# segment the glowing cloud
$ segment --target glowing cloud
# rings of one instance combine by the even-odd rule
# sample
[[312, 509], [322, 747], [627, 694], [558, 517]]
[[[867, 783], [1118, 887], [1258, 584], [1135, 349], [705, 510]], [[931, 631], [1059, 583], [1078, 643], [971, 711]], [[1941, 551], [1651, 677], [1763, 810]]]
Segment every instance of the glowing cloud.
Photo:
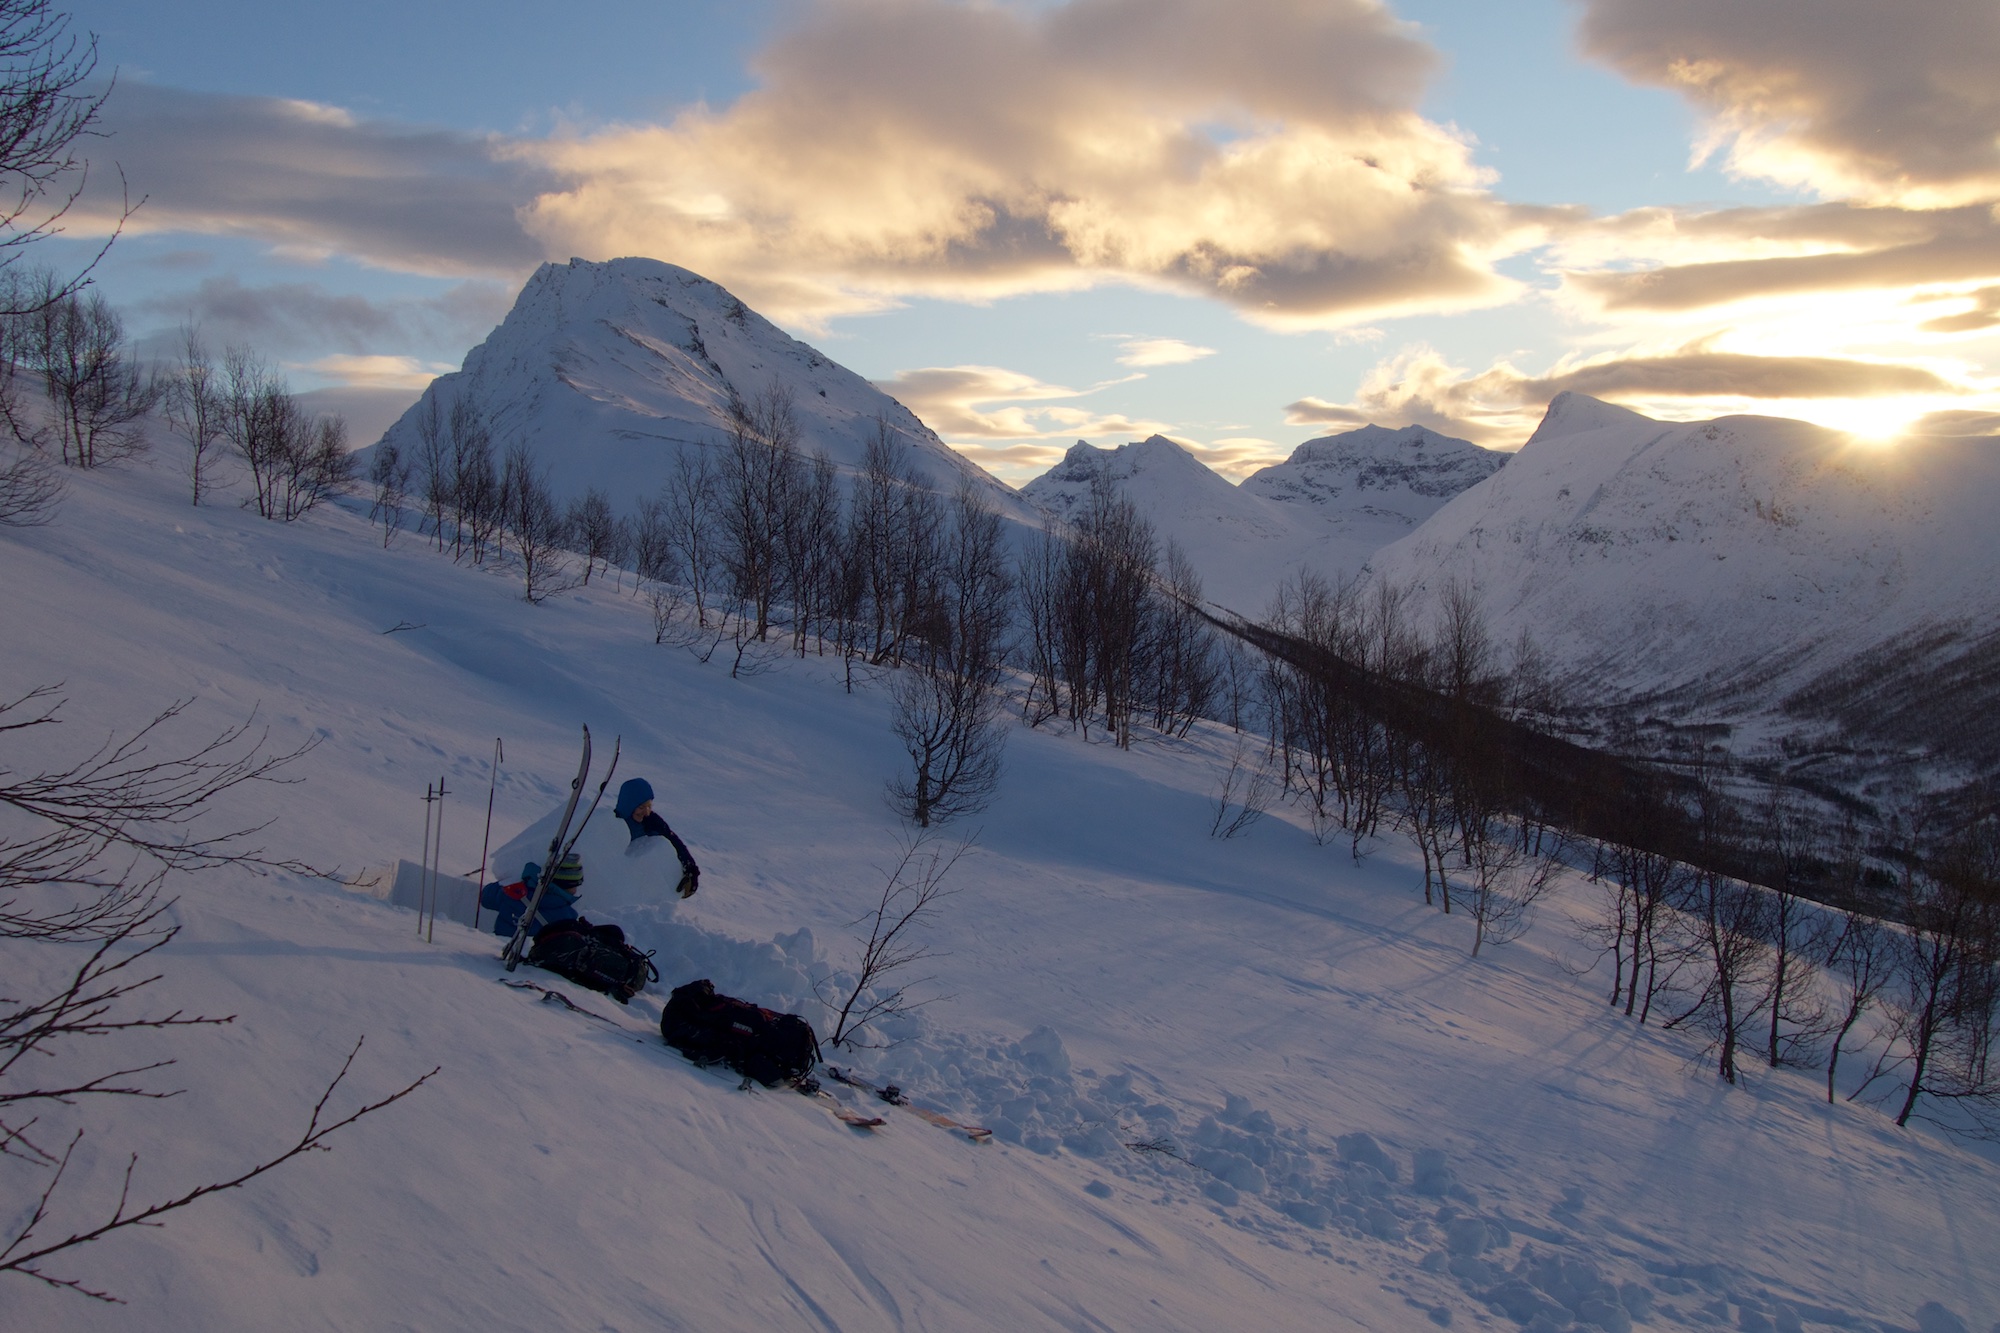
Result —
[[1211, 295], [1273, 325], [1333, 325], [1373, 315], [1491, 305], [1517, 290], [1490, 265], [1528, 242], [1546, 221], [1495, 202], [1462, 140], [1414, 111], [1435, 55], [1375, 0], [1080, 0], [1050, 8], [868, 0], [818, 6], [756, 58], [763, 85], [725, 110], [692, 109], [665, 125], [616, 127], [513, 147], [519, 157], [575, 183], [540, 194], [521, 218], [554, 254], [665, 254], [721, 280], [778, 316], [806, 322], [920, 292], [972, 300], [1121, 280]]
[[1731, 170], [1836, 197], [1921, 207], [1949, 206], [2000, 197], [2000, 29], [1991, 0], [1929, 0], [1916, 10], [1873, 0], [1682, 0], [1587, 0], [1579, 35], [1585, 50], [1635, 80], [1675, 88], [1709, 117], [1702, 152], [1725, 151]]
[[1418, 424], [1486, 444], [1517, 444], [1527, 436], [1552, 397], [1567, 390], [1611, 400], [1665, 419], [1697, 419], [1748, 411], [1794, 416], [1869, 435], [1891, 434], [1927, 411], [1994, 396], [1990, 387], [1963, 383], [1924, 366], [1831, 357], [1749, 355], [1698, 344], [1666, 352], [1607, 354], [1585, 359], [1567, 358], [1543, 375], [1529, 375], [1502, 361], [1477, 374], [1452, 365], [1431, 347], [1412, 347], [1370, 370], [1354, 400], [1343, 403], [1310, 396], [1288, 405], [1287, 420], [1298, 425]]
[[423, 362], [408, 356], [382, 355], [333, 355], [289, 367], [347, 386], [363, 388], [419, 392], [437, 376], [456, 368], [448, 364]]
[[[1141, 437], [1169, 429], [1164, 423], [1136, 420], [1120, 414], [1097, 413], [1063, 402], [1082, 398], [1124, 380], [1080, 390], [1050, 384], [1000, 367], [967, 365], [909, 370], [876, 385], [899, 400], [942, 436], [953, 442], [1050, 439], [1086, 435], [1129, 435]], [[1024, 406], [1033, 403], [1051, 404], [1047, 406]]]
[[1123, 351], [1116, 359], [1120, 364], [1135, 367], [1158, 367], [1190, 363], [1216, 354], [1216, 349], [1194, 345], [1178, 339], [1122, 337], [1118, 339]]

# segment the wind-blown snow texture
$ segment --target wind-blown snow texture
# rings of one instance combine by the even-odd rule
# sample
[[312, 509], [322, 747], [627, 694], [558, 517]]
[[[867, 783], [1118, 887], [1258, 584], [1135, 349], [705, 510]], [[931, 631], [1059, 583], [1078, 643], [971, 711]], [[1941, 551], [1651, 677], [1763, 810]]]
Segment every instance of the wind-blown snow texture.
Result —
[[[654, 1027], [666, 988], [693, 978], [824, 1021], [812, 983], [854, 965], [851, 923], [872, 905], [902, 832], [880, 797], [900, 758], [880, 681], [847, 695], [831, 665], [774, 654], [747, 678], [652, 643], [647, 610], [602, 585], [532, 608], [506, 574], [455, 566], [407, 536], [387, 552], [356, 515], [331, 511], [283, 528], [225, 504], [191, 511], [172, 476], [141, 469], [79, 476], [54, 527], [0, 532], [9, 639], [0, 686], [66, 681], [70, 722], [12, 737], [6, 763], [29, 768], [136, 726], [171, 697], [194, 699], [173, 735], [196, 740], [253, 709], [281, 747], [318, 737], [293, 786], [249, 790], [217, 818], [277, 821], [264, 837], [281, 852], [351, 869], [418, 855], [425, 784], [446, 778], [445, 869], [475, 867], [494, 735], [507, 739], [496, 804], [495, 873], [514, 875], [574, 769], [579, 722], [625, 746], [619, 775], [645, 775], [705, 869], [696, 898], [671, 896], [671, 857], [627, 857], [605, 809], [587, 833], [584, 908], [657, 952], [665, 980], [627, 1009], [572, 990], [605, 1024], [499, 985], [498, 940], [442, 922], [428, 945], [411, 914], [320, 881], [230, 873], [184, 880], [154, 1008], [240, 1015], [233, 1025], [78, 1052], [93, 1069], [132, 1055], [180, 1061], [149, 1079], [185, 1096], [53, 1108], [42, 1129], [88, 1126], [59, 1226], [107, 1209], [130, 1151], [147, 1201], [220, 1176], [286, 1144], [355, 1036], [368, 1034], [345, 1108], [442, 1063], [435, 1083], [276, 1174], [56, 1264], [130, 1300], [112, 1308], [16, 1279], [0, 1281], [0, 1326], [23, 1329], [1362, 1329], [1564, 1327], [1581, 1313], [1605, 1328], [1909, 1328], [1930, 1300], [1979, 1331], [2000, 1317], [2000, 1167], [1992, 1154], [1820, 1099], [1813, 1075], [1775, 1072], [1723, 1087], [1681, 1038], [1608, 1015], [1567, 922], [1593, 890], [1571, 882], [1533, 935], [1469, 962], [1470, 924], [1422, 907], [1415, 866], [1389, 846], [1359, 868], [1280, 813], [1226, 843], [1205, 836], [1226, 734], [1118, 750], [1049, 732], [1012, 731], [1005, 780], [929, 936], [941, 1000], [891, 1030], [900, 1046], [840, 1056], [998, 1134], [981, 1148], [900, 1113], [866, 1137], [791, 1093], [746, 1093], [666, 1051]], [[74, 960], [66, 947], [9, 946], [10, 995]], [[0, 1158], [6, 1224], [18, 1224], [44, 1175]]]
[[1068, 521], [1082, 511], [1095, 477], [1102, 477], [1139, 508], [1163, 541], [1178, 541], [1202, 576], [1207, 598], [1246, 615], [1261, 614], [1280, 580], [1301, 566], [1335, 580], [1355, 576], [1377, 549], [1409, 533], [1452, 496], [1497, 471], [1509, 456], [1416, 427], [1394, 430], [1373, 426], [1301, 443], [1285, 462], [1261, 469], [1236, 487], [1175, 443], [1161, 436], [1107, 450], [1079, 441], [1053, 469], [1023, 486], [1021, 494], [1045, 514]]
[[444, 418], [460, 398], [475, 404], [492, 424], [497, 450], [523, 441], [549, 469], [557, 494], [567, 497], [597, 486], [622, 510], [659, 489], [682, 450], [714, 446], [727, 436], [731, 394], [752, 402], [775, 387], [789, 393], [801, 428], [801, 446], [853, 471], [882, 419], [921, 475], [945, 494], [969, 479], [1012, 518], [1028, 515], [1012, 490], [952, 451], [900, 403], [756, 314], [720, 286], [690, 271], [647, 258], [546, 263], [529, 279], [503, 323], [467, 355], [462, 370], [439, 377], [383, 437], [414, 458], [419, 445], [418, 422], [433, 399]]
[[[2000, 451], [1992, 440], [1913, 440], [1886, 449], [1799, 421], [1743, 416], [1686, 424], [1661, 422], [1579, 394], [1556, 397], [1536, 433], [1503, 470], [1450, 502], [1422, 527], [1371, 560], [1371, 573], [1434, 591], [1456, 577], [1474, 586], [1502, 643], [1528, 628], [1591, 702], [1633, 701], [1695, 721], [1720, 721], [1792, 735], [1811, 729], [1862, 686], [1914, 688], [2000, 627], [1993, 514], [2000, 509]], [[1944, 716], [1912, 721], [1902, 741], [1948, 752], [1985, 734], [1984, 764], [2000, 756], [1989, 727], [1975, 724], [2000, 696], [2000, 685], [1988, 678]], [[1828, 744], [1848, 747], [1891, 710], [1852, 710]], [[1868, 678], [1827, 694], [1857, 657], [1899, 644]]]

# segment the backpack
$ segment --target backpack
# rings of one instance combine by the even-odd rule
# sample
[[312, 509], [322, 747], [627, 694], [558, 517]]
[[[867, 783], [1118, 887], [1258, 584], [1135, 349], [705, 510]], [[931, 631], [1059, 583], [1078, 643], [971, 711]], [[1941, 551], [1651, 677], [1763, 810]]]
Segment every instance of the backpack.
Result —
[[622, 929], [614, 924], [593, 925], [580, 918], [552, 923], [537, 933], [527, 961], [590, 989], [607, 994], [623, 1005], [649, 983], [660, 979], [649, 952], [642, 952], [625, 942]]
[[660, 1026], [664, 1040], [700, 1066], [720, 1063], [767, 1086], [804, 1081], [821, 1058], [816, 1036], [808, 1021], [797, 1015], [777, 1013], [742, 1000], [717, 994], [707, 978], [674, 989], [664, 1009]]

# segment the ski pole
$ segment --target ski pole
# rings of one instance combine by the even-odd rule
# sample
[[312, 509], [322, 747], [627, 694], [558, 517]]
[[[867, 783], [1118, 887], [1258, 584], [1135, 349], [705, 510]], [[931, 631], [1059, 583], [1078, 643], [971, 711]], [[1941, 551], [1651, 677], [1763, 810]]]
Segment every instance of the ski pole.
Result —
[[[489, 800], [482, 843], [482, 857], [478, 879], [478, 885], [481, 895], [487, 879], [487, 862], [490, 843], [490, 833], [498, 766], [504, 759], [501, 738], [497, 737], [489, 787]], [[476, 895], [473, 928], [477, 932], [481, 907], [480, 896]]]
[[432, 839], [432, 820], [434, 796], [432, 786], [427, 783], [425, 798], [425, 825], [418, 886], [419, 901], [417, 905], [418, 919], [416, 932], [420, 937], [423, 932], [423, 908]]
[[429, 925], [426, 931], [426, 943], [434, 943], [434, 931], [438, 892], [438, 881], [441, 870], [443, 799], [447, 792], [442, 774], [438, 783], [439, 798], [435, 847], [431, 873], [430, 910]]

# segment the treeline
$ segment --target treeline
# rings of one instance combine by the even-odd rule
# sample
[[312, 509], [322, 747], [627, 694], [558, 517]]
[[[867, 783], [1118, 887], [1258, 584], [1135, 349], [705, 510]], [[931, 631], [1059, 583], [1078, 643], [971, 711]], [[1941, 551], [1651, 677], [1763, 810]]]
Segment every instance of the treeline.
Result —
[[140, 456], [150, 448], [149, 422], [161, 419], [190, 446], [186, 461], [190, 500], [197, 506], [212, 496], [218, 460], [227, 455], [244, 465], [250, 482], [249, 502], [262, 517], [291, 522], [351, 484], [355, 473], [341, 416], [312, 414], [291, 392], [283, 376], [245, 346], [228, 347], [218, 362], [192, 327], [183, 329], [178, 356], [165, 365], [146, 366], [136, 355], [117, 312], [98, 292], [31, 269], [0, 276], [0, 422], [14, 451], [0, 463], [0, 523], [30, 525], [50, 520], [63, 490], [59, 466], [88, 470]]
[[1837, 1097], [1843, 1058], [1866, 1063], [1848, 1098], [1883, 1099], [1899, 1125], [1922, 1113], [1978, 1135], [2000, 1134], [2000, 1071], [1992, 1063], [2000, 1006], [2000, 801], [1976, 789], [1907, 814], [1872, 843], [1851, 820], [1831, 826], [1781, 788], [1750, 796], [1711, 755], [1695, 754], [1675, 769], [1641, 765], [1563, 742], [1538, 727], [1559, 705], [1531, 641], [1503, 650], [1486, 632], [1468, 588], [1448, 586], [1428, 627], [1414, 622], [1407, 595], [1386, 584], [1332, 586], [1305, 574], [1282, 586], [1266, 624], [1227, 626], [1260, 653], [1258, 701], [1278, 788], [1304, 805], [1316, 832], [1345, 829], [1353, 854], [1384, 828], [1406, 833], [1425, 867], [1425, 900], [1474, 917], [1474, 945], [1520, 928], [1559, 861], [1585, 869], [1601, 892], [1587, 933], [1610, 966], [1609, 1005], [1625, 1017], [1699, 1035], [1723, 1079], [1737, 1082], [1744, 1062], [1823, 1069], [1828, 1100]]
[[380, 445], [372, 461], [373, 515], [388, 543], [410, 518], [438, 551], [475, 564], [504, 556], [518, 566], [530, 602], [598, 577], [625, 578], [652, 606], [655, 641], [684, 641], [706, 658], [727, 643], [734, 649], [732, 672], [746, 670], [749, 645], [782, 641], [795, 653], [839, 654], [848, 669], [894, 669], [895, 727], [911, 766], [892, 786], [893, 799], [920, 827], [981, 807], [997, 780], [1004, 739], [999, 688], [1004, 674], [1018, 668], [1029, 680], [1023, 715], [1033, 725], [1056, 722], [1130, 744], [1135, 725], [1178, 736], [1213, 706], [1224, 670], [1215, 632], [1199, 615], [1200, 583], [1185, 555], [1161, 543], [1130, 503], [1100, 486], [1074, 524], [1031, 537], [1018, 557], [992, 501], [971, 481], [942, 496], [917, 471], [913, 446], [880, 418], [847, 486], [832, 461], [804, 449], [793, 399], [775, 386], [751, 399], [733, 399], [721, 439], [681, 452], [663, 486], [619, 512], [609, 496], [592, 488], [563, 506], [522, 444], [497, 457], [492, 428], [471, 404], [425, 401], [410, 450]]

